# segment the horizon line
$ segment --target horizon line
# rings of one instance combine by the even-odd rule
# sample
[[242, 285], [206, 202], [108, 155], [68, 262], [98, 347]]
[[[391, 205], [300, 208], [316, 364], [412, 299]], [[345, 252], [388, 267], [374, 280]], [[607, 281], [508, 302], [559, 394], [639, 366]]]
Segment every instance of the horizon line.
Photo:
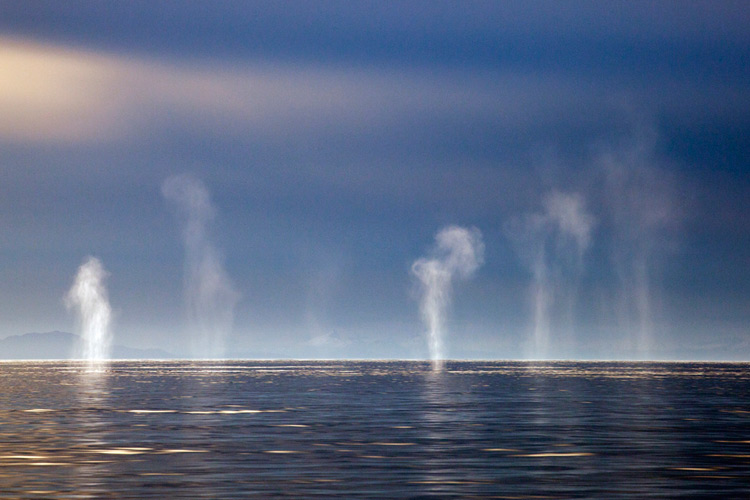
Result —
[[[189, 358], [176, 357], [172, 358], [123, 358], [92, 360], [84, 358], [22, 358], [8, 359], [0, 358], [0, 363], [29, 362], [73, 362], [87, 363], [91, 362], [102, 363], [143, 362], [228, 362], [246, 361], [281, 362], [338, 362], [345, 361], [368, 362], [399, 362], [432, 363], [434, 360], [423, 358], [300, 358], [295, 357], [265, 358], [230, 357], [226, 358]], [[695, 359], [591, 359], [557, 358], [542, 359], [530, 358], [457, 358], [455, 359], [442, 359], [443, 363], [475, 363], [479, 362], [498, 363], [508, 362], [517, 363], [558, 363], [573, 362], [596, 363], [701, 363], [750, 363], [750, 360]]]

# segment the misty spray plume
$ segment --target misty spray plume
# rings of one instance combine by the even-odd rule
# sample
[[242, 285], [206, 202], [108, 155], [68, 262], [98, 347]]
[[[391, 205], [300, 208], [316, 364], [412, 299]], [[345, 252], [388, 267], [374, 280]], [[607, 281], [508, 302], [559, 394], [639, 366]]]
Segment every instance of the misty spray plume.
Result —
[[655, 332], [655, 318], [658, 312], [658, 279], [660, 263], [673, 241], [679, 215], [673, 201], [675, 181], [653, 163], [650, 152], [646, 146], [641, 145], [628, 151], [606, 155], [602, 160], [606, 175], [606, 187], [607, 203], [612, 220], [613, 232], [612, 262], [619, 281], [620, 290], [616, 302], [616, 313], [618, 322], [628, 336], [626, 347], [633, 351], [633, 356], [638, 359], [651, 359]]
[[450, 226], [441, 230], [435, 237], [436, 244], [430, 258], [421, 258], [412, 263], [411, 272], [420, 282], [420, 312], [428, 331], [428, 344], [434, 370], [442, 370], [443, 358], [443, 340], [446, 311], [451, 299], [453, 277], [468, 279], [483, 263], [484, 246], [481, 233], [477, 228], [465, 228], [457, 226]]
[[211, 202], [209, 194], [202, 182], [189, 175], [178, 175], [167, 178], [162, 185], [162, 194], [169, 201], [175, 205], [182, 227], [185, 250], [185, 265], [184, 290], [191, 333], [191, 344], [194, 356], [217, 358], [224, 357], [225, 340], [232, 328], [234, 308], [239, 298], [224, 268], [221, 257], [209, 238], [207, 226], [216, 216], [216, 211]]
[[591, 232], [596, 219], [586, 211], [583, 198], [577, 194], [569, 194], [552, 191], [543, 200], [544, 212], [531, 214], [515, 220], [508, 226], [511, 238], [516, 242], [519, 255], [532, 273], [531, 293], [533, 326], [531, 345], [531, 357], [548, 358], [551, 330], [552, 317], [559, 323], [571, 324], [578, 284], [582, 268], [583, 256], [591, 241]]
[[75, 309], [79, 320], [82, 342], [82, 357], [89, 362], [89, 366], [95, 365], [109, 358], [111, 339], [110, 328], [111, 310], [104, 281], [108, 274], [98, 259], [93, 257], [88, 257], [78, 270], [74, 283], [64, 299], [68, 309]]

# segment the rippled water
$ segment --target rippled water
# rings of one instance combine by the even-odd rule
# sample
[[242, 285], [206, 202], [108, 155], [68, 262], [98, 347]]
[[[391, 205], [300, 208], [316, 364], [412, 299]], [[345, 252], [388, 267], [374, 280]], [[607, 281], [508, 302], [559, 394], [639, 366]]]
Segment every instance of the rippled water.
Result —
[[102, 373], [87, 373], [84, 365], [73, 362], [0, 362], [0, 497], [5, 498], [506, 498], [750, 498], [750, 364], [703, 363], [457, 362], [438, 374], [420, 362], [242, 362], [114, 362]]

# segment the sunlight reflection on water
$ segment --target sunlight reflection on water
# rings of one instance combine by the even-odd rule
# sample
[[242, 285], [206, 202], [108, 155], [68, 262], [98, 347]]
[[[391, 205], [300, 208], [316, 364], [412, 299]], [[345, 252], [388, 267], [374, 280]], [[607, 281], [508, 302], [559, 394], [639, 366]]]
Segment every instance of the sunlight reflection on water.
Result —
[[279, 496], [333, 498], [495, 497], [612, 498], [743, 497], [750, 492], [750, 365], [737, 363], [591, 363], [449, 362], [443, 371], [434, 373], [426, 362], [247, 362], [112, 362], [105, 371], [89, 373], [77, 362], [0, 362], [0, 498], [145, 498], [170, 497], [237, 498]]

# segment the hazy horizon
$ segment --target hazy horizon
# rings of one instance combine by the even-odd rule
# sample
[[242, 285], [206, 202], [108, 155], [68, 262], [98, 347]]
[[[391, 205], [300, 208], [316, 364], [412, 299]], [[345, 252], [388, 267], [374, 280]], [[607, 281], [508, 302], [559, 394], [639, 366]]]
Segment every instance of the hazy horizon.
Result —
[[[247, 352], [231, 357], [191, 357], [187, 355], [180, 355], [179, 349], [175, 352], [163, 348], [141, 349], [126, 345], [119, 344], [115, 347], [137, 350], [147, 353], [152, 350], [159, 351], [162, 357], [149, 357], [145, 356], [131, 357], [110, 357], [109, 360], [114, 362], [134, 360], [162, 362], [201, 361], [352, 361], [381, 361], [385, 362], [396, 361], [421, 362], [430, 365], [430, 356], [408, 358], [404, 357], [319, 357], [287, 356]], [[667, 362], [686, 363], [696, 362], [703, 363], [749, 363], [747, 359], [717, 358], [713, 359], [684, 357], [643, 359], [619, 358], [615, 357], [605, 358], [535, 358], [528, 357], [502, 358], [465, 357], [467, 358], [444, 358], [443, 361], [447, 363], [464, 361], [479, 362], [483, 361], [492, 362], [498, 361], [526, 363], [565, 362], [591, 362], [616, 363], [620, 362], [633, 363], [663, 363]], [[67, 357], [14, 357], [0, 358], [0, 362], [22, 361], [67, 361], [85, 362], [86, 358], [73, 349]], [[79, 336], [72, 332], [53, 331], [51, 332], [29, 332], [25, 334], [11, 335], [0, 339], [0, 347], [4, 347], [1, 341], [14, 337], [22, 337], [26, 335], [44, 335], [60, 333]], [[7, 356], [5, 350], [3, 354]]]

